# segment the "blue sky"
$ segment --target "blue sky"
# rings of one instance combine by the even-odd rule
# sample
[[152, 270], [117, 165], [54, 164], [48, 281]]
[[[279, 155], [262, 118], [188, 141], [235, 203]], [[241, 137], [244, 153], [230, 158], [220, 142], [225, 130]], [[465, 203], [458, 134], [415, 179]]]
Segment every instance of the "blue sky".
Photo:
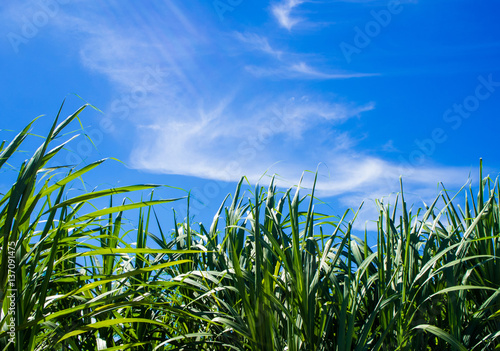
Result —
[[[211, 218], [225, 194], [232, 191], [236, 182], [243, 174], [253, 183], [267, 184], [271, 175], [277, 173], [280, 185], [287, 187], [296, 184], [304, 170], [319, 171], [318, 193], [340, 214], [346, 208], [399, 191], [398, 179], [402, 175], [408, 192], [416, 200], [428, 200], [438, 193], [438, 181], [457, 191], [471, 173], [476, 176], [480, 156], [484, 159], [486, 169], [494, 178], [500, 168], [496, 138], [500, 105], [500, 29], [497, 18], [500, 8], [498, 1], [346, 0], [308, 0], [132, 1], [4, 0], [0, 5], [0, 128], [18, 131], [36, 115], [48, 115], [37, 124], [46, 129], [63, 99], [67, 97], [66, 115], [83, 103], [75, 94], [99, 108], [103, 113], [88, 109], [82, 116], [85, 132], [94, 140], [97, 150], [84, 138], [71, 144], [66, 163], [89, 162], [112, 155], [125, 163], [112, 162], [88, 181], [108, 185], [155, 182], [195, 190]], [[2, 138], [10, 139], [14, 133], [2, 130]], [[310, 184], [312, 173], [306, 173], [305, 185]]]

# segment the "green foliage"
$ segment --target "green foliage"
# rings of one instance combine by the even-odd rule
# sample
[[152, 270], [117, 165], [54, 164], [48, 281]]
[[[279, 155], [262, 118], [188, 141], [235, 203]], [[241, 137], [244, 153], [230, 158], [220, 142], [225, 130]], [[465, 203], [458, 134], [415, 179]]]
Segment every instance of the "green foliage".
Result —
[[[153, 206], [179, 199], [126, 202], [114, 206], [112, 196], [152, 189], [157, 185], [139, 185], [89, 192], [68, 198], [67, 186], [101, 164], [102, 160], [78, 169], [72, 169], [57, 181], [49, 164], [67, 142], [59, 142], [61, 132], [84, 110], [83, 106], [60, 123], [55, 121], [47, 137], [31, 158], [20, 166], [16, 181], [0, 201], [1, 262], [0, 267], [0, 350], [253, 350], [493, 350], [500, 347], [500, 270], [499, 264], [500, 236], [499, 183], [480, 176], [479, 194], [474, 195], [471, 184], [451, 199], [445, 188], [432, 204], [413, 211], [405, 202], [402, 185], [394, 207], [378, 201], [377, 246], [372, 248], [352, 231], [357, 213], [349, 210], [339, 217], [316, 213], [314, 192], [301, 196], [299, 187], [279, 193], [272, 180], [267, 190], [257, 186], [248, 199], [243, 193], [243, 178], [232, 197], [226, 197], [210, 225], [192, 226], [188, 215], [169, 236]], [[9, 145], [0, 147], [0, 168], [6, 165], [29, 134], [33, 121]], [[138, 217], [132, 230], [124, 227], [122, 220], [125, 211], [135, 211]], [[101, 209], [92, 208], [92, 202], [109, 196], [109, 207]], [[135, 246], [125, 242], [125, 235], [136, 235]], [[464, 207], [457, 206], [459, 194], [465, 195]]]

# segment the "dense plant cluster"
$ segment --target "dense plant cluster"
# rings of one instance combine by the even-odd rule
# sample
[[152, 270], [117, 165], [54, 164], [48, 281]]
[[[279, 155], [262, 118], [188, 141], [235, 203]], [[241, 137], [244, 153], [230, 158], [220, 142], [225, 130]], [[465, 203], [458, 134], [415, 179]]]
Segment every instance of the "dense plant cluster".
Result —
[[[43, 144], [19, 169], [17, 180], [0, 199], [1, 264], [0, 268], [1, 350], [290, 350], [494, 350], [500, 346], [500, 236], [499, 183], [485, 177], [480, 184], [478, 194], [474, 194], [471, 185], [462, 189], [465, 203], [462, 208], [444, 189], [434, 203], [412, 211], [406, 204], [402, 189], [393, 207], [380, 203], [376, 247], [369, 247], [366, 238], [355, 237], [352, 227], [357, 215], [347, 210], [341, 218], [317, 213], [314, 208], [314, 191], [301, 197], [299, 188], [278, 193], [272, 180], [267, 190], [257, 187], [250, 198], [243, 196], [241, 181], [232, 196], [228, 196], [209, 225], [191, 223], [189, 215], [168, 234], [153, 206], [178, 199], [114, 203], [111, 199], [107, 208], [93, 208], [88, 205], [99, 199], [155, 188], [151, 185], [137, 185], [89, 192], [69, 198], [65, 187], [102, 163], [98, 161], [78, 169], [73, 169], [55, 181], [49, 162], [64, 148], [65, 142], [53, 147], [62, 132], [83, 110], [84, 106], [59, 124], [55, 122]], [[4, 167], [29, 134], [30, 123], [9, 145], [1, 144], [0, 167]], [[133, 232], [123, 229], [122, 218], [124, 211], [137, 211], [138, 217]], [[136, 244], [126, 243], [125, 236], [135, 235]]]

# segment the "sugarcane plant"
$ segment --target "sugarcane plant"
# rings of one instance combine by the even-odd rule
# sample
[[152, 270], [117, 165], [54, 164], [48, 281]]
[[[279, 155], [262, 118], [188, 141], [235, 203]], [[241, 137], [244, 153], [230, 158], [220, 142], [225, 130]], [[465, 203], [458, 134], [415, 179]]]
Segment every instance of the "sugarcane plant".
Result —
[[[69, 187], [105, 161], [101, 160], [82, 166], [55, 166], [50, 164], [72, 139], [63, 132], [88, 105], [84, 105], [59, 123], [62, 106], [43, 143], [30, 158], [17, 167], [17, 177], [0, 201], [1, 260], [0, 265], [0, 350], [280, 350], [298, 351], [337, 350], [494, 350], [500, 348], [500, 240], [499, 181], [483, 176], [481, 163], [478, 189], [469, 181], [454, 195], [444, 187], [433, 202], [415, 206], [407, 203], [402, 180], [393, 204], [380, 200], [375, 203], [379, 211], [375, 230], [360, 231], [356, 223], [359, 209], [344, 211], [340, 216], [317, 211], [316, 179], [309, 189], [299, 184], [288, 189], [279, 188], [273, 177], [267, 187], [252, 187], [244, 176], [238, 181], [234, 194], [226, 196], [210, 223], [195, 223], [189, 211], [193, 196], [156, 200], [153, 191], [158, 185], [144, 184], [89, 191], [70, 196]], [[30, 135], [34, 120], [8, 144], [0, 147], [0, 170], [10, 167], [20, 146]], [[187, 209], [185, 219], [174, 214], [174, 229], [164, 227], [167, 220], [156, 210], [157, 206], [175, 201]], [[141, 200], [117, 199], [133, 192], [141, 194]], [[376, 238], [376, 245], [368, 246], [369, 237]], [[124, 216], [136, 218], [125, 225]], [[104, 199], [109, 206], [102, 208]]]
[[[20, 165], [16, 181], [0, 200], [1, 259], [0, 272], [0, 301], [2, 307], [0, 325], [0, 349], [5, 350], [78, 350], [105, 349], [109, 347], [142, 347], [151, 343], [156, 335], [170, 334], [175, 327], [151, 315], [151, 303], [158, 303], [158, 311], [167, 310], [173, 315], [177, 314], [176, 307], [154, 300], [149, 290], [170, 289], [176, 284], [165, 280], [163, 272], [168, 266], [186, 262], [187, 260], [174, 261], [158, 264], [156, 256], [172, 252], [164, 249], [151, 250], [144, 247], [145, 227], [141, 225], [137, 228], [138, 245], [133, 246], [124, 240], [121, 220], [124, 212], [178, 200], [179, 199], [153, 200], [125, 203], [116, 206], [110, 201], [110, 206], [102, 209], [89, 206], [93, 200], [114, 195], [153, 189], [159, 185], [142, 184], [88, 192], [69, 198], [65, 187], [105, 161], [97, 161], [80, 168], [71, 167], [62, 177], [53, 173], [62, 166], [50, 167], [50, 162], [72, 138], [66, 141], [59, 141], [62, 131], [89, 105], [85, 105], [59, 123], [62, 106], [45, 140], [30, 158]], [[0, 169], [5, 166], [29, 135], [33, 120], [6, 146], [1, 144]], [[138, 222], [143, 223], [142, 210]], [[144, 325], [155, 327], [147, 329]]]

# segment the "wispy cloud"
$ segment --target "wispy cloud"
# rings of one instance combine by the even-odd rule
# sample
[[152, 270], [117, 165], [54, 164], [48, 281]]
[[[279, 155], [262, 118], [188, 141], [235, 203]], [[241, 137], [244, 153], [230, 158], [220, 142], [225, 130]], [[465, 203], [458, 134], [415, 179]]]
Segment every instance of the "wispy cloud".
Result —
[[269, 77], [273, 77], [285, 79], [305, 79], [328, 80], [358, 78], [379, 75], [370, 73], [346, 72], [338, 70], [333, 72], [319, 69], [312, 67], [302, 59], [297, 62], [297, 57], [301, 58], [304, 56], [314, 57], [314, 55], [301, 55], [300, 53], [286, 52], [274, 48], [269, 42], [268, 38], [255, 33], [247, 32], [243, 33], [237, 32], [234, 35], [237, 40], [245, 45], [248, 49], [262, 52], [270, 56], [272, 60], [258, 66], [254, 64], [249, 64], [245, 66], [246, 71], [259, 78]]
[[302, 21], [302, 19], [297, 17], [292, 17], [291, 13], [294, 8], [305, 2], [304, 0], [283, 0], [282, 2], [277, 4], [273, 5], [271, 9], [273, 14], [281, 26], [289, 30], [291, 30], [293, 26]]
[[[383, 5], [387, 6], [388, 2], [387, 0], [336, 0], [336, 2], [354, 3], [365, 4], [369, 4], [374, 6], [378, 6]], [[415, 4], [419, 2], [419, 0], [398, 0], [399, 5], [400, 4], [411, 4], [409, 3]]]
[[254, 50], [261, 51], [274, 57], [278, 59], [281, 59], [283, 52], [279, 50], [274, 49], [270, 44], [267, 38], [261, 36], [257, 34], [248, 32], [244, 33], [236, 32], [235, 37], [242, 42], [247, 44]]
[[[267, 37], [243, 31], [229, 36], [271, 57], [271, 63], [267, 62], [261, 66], [246, 65], [247, 70], [257, 76], [272, 76], [278, 79], [274, 87], [239, 71], [246, 61], [237, 54], [226, 59], [218, 48], [230, 46], [227, 37], [212, 35], [215, 31], [204, 22], [191, 19], [179, 7], [174, 11], [167, 10], [154, 18], [132, 20], [126, 24], [119, 20], [113, 21], [93, 10], [78, 18], [61, 16], [60, 31], [72, 30], [78, 32], [81, 40], [78, 44], [83, 66], [108, 78], [114, 93], [133, 100], [127, 120], [134, 127], [125, 131], [133, 141], [129, 163], [132, 167], [151, 172], [186, 175], [219, 181], [235, 181], [245, 174], [252, 183], [258, 181], [264, 173], [279, 174], [282, 186], [294, 185], [304, 170], [315, 171], [320, 164], [320, 179], [318, 189], [321, 196], [338, 195], [344, 204], [353, 205], [363, 198], [383, 196], [397, 188], [399, 176], [403, 173], [411, 189], [423, 189], [432, 194], [439, 179], [450, 185], [456, 185], [468, 174], [462, 169], [434, 166], [422, 167], [407, 175], [398, 165], [362, 149], [357, 141], [365, 131], [346, 128], [349, 120], [366, 118], [376, 107], [371, 101], [351, 102], [332, 98], [334, 91], [329, 94], [298, 87], [280, 79], [308, 79], [329, 80], [364, 77], [368, 74], [329, 71], [311, 66], [298, 55], [277, 49]], [[165, 74], [164, 79], [139, 100], [132, 98], [137, 94], [148, 68], [159, 65]], [[288, 1], [281, 4], [281, 13], [291, 22], [290, 12], [301, 1]], [[117, 117], [115, 121], [117, 129], [125, 128]], [[114, 109], [111, 103], [106, 111], [113, 117]], [[121, 7], [121, 11], [136, 13], [135, 9]], [[303, 184], [310, 187], [310, 179]], [[72, 22], [78, 24], [67, 29]]]
[[375, 76], [379, 74], [366, 73], [336, 72], [338, 73], [323, 72], [315, 69], [303, 62], [292, 64], [280, 64], [273, 66], [261, 66], [249, 65], [245, 66], [246, 71], [259, 78], [268, 77], [274, 77], [284, 79], [331, 80], [358, 78]]
[[303, 62], [299, 62], [301, 63], [294, 64], [289, 68], [291, 72], [299, 73], [302, 76], [314, 79], [326, 79], [324, 80], [333, 79], [339, 79], [356, 78], [374, 76], [378, 74], [356, 73], [327, 73], [319, 71], [311, 67], [307, 64]]

